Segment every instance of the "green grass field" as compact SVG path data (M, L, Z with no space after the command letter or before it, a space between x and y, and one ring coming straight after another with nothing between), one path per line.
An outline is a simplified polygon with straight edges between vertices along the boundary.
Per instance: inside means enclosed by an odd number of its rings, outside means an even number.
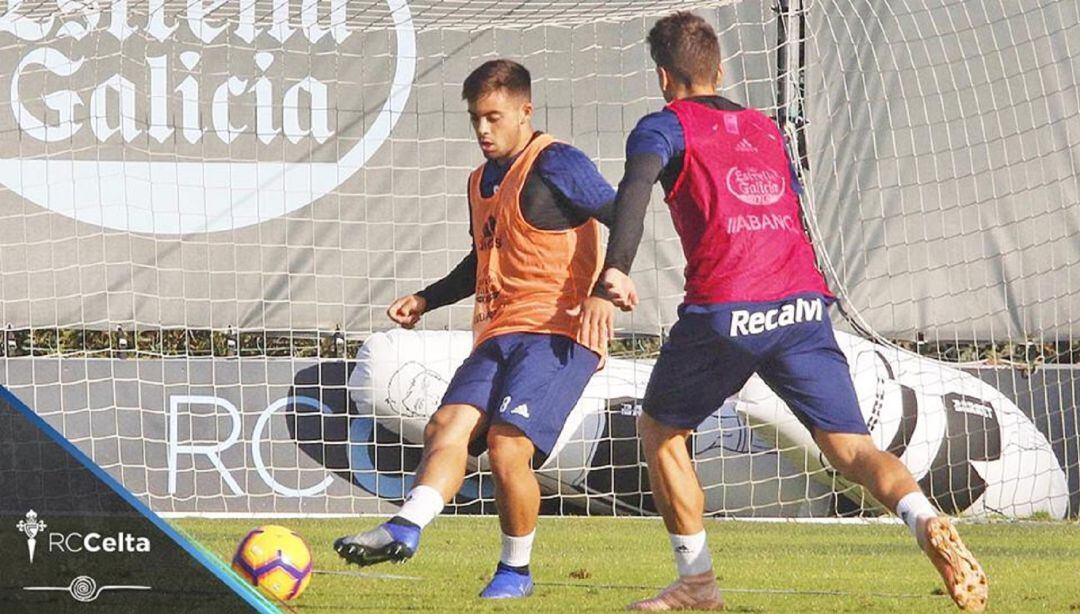
M346 567L329 546L336 537L375 525L378 519L258 520L173 520L182 530L227 561L244 533L258 524L280 523L303 535L314 551L316 574L307 592L293 604L297 611L316 613L413 610L459 612L470 611L507 611L580 612L620 610L630 601L650 595L673 579L674 568L664 527L656 519L541 518L532 566L537 585L533 597L515 602L484 602L476 597L496 565L499 549L497 519L444 517L426 530L419 555L402 566L387 564L365 568ZM941 590L936 573L914 545L906 529L898 525L819 525L720 521L707 523L714 563L730 612L858 611L945 612L956 611ZM985 566L990 578L990 612L1080 612L1080 523L964 524L960 533Z

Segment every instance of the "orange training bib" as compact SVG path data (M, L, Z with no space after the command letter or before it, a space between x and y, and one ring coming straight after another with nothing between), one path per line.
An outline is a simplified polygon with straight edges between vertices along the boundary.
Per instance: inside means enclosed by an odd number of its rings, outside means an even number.
M499 187L490 198L484 198L479 189L484 166L476 169L469 178L469 195L474 243L477 251L477 278L473 321L474 345L478 346L494 336L514 332L526 332L564 335L581 343L580 305L590 294L600 272L600 223L591 218L580 226L565 230L542 230L531 226L521 213L520 194L531 170L542 151L555 140L550 135L542 134L535 138L515 160ZM607 348L589 347L603 357Z

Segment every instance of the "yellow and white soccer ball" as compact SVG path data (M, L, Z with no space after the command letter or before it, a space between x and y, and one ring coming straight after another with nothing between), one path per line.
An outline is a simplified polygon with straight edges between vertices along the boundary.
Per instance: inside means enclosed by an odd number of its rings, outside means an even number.
M249 582L273 597L283 601L297 598L308 587L312 574L312 556L307 544L297 533L278 525L264 525L251 530L240 543L233 558L232 567Z

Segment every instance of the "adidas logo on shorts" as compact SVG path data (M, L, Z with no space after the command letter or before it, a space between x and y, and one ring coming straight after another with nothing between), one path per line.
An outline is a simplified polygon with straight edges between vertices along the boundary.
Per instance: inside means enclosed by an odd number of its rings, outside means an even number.
M527 419L531 418L530 417L528 405L523 403L509 410L509 413L519 415ZM506 413L512 400L510 396L503 397L503 399L498 410L500 414Z

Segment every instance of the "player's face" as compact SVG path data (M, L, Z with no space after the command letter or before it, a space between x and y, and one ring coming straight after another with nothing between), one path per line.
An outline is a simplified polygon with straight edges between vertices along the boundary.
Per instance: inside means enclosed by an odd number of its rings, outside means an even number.
M503 89L497 89L467 105L472 125L481 151L487 159L506 160L521 150L532 135L531 118L533 108L531 102L522 96L512 94Z

